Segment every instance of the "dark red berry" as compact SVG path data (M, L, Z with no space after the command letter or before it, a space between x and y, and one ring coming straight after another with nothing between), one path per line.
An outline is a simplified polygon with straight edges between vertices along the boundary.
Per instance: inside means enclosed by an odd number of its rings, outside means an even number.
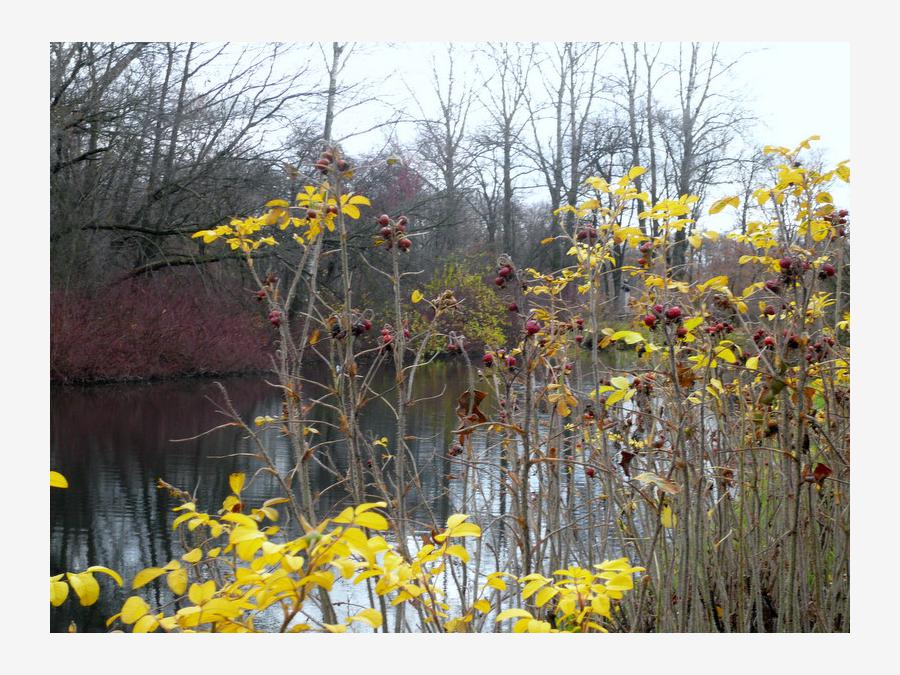
M491 367L493 363L493 355L489 353L484 355L483 354L482 361L485 367Z
M539 322L533 319L529 319L525 325L526 331L529 335L533 335L537 333L541 330L541 326Z
M672 320L676 320L682 316L682 312L681 308L677 306L673 306L666 310L665 315L667 319Z
M390 217L386 214L382 214L378 219L378 224L383 226L387 226L390 222Z
M771 305L767 305L764 310L764 314L771 316L775 314L776 312L775 308Z
M687 329L683 326L679 326L676 331L676 336L679 338L684 338L687 334L688 333Z
M390 227L382 227L380 231L380 235L385 239L389 239L391 237L392 231Z
M588 467L585 469L585 473L588 477L593 478L596 474L596 470L592 467Z
M516 312L518 311L518 307L517 303L513 302L512 302L507 305L508 312Z
M659 304L655 304L652 309L657 314L662 314L664 310L664 309L663 305Z
M398 246L402 251L407 251L411 248L412 242L409 238L403 238L398 242Z
M507 367L511 369L515 367L517 365L517 361L515 357L511 355L506 357L506 363Z
M644 317L643 321L648 327L652 328L655 326L657 319L655 316L649 314Z

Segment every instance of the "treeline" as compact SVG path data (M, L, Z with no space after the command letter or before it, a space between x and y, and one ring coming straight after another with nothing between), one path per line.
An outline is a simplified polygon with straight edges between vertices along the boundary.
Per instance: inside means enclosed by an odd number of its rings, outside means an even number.
M492 43L434 52L433 91L410 92L408 104L366 124L372 149L350 157L354 171L350 188L371 198L372 209L350 234L351 265L361 298L377 314L391 290L368 270L361 254L371 248L378 213L407 214L414 246L405 261L408 270L424 270L423 283L451 262L490 282L496 255L506 253L522 265L554 270L564 262L565 244L545 239L576 227L575 214L564 210L584 199L588 175L611 179L636 164L648 168L634 183L652 202L685 194L699 194L692 217L709 205L704 198L721 183L737 183L748 194L767 166L764 156L746 151L753 117L731 91L733 65L714 43L677 45L573 43L548 44ZM226 291L242 307L253 303L245 268L220 248L209 248L189 235L259 211L272 197L289 197L320 178L313 165L326 140L340 143L357 111L375 109L378 95L374 81L353 81L348 72L374 54L359 55L359 45L233 45L186 43L53 43L50 47L50 226L53 309L57 314L85 304L94 307L90 322L140 324L154 320L142 307L166 300L136 302L152 289L173 289L213 303L209 290ZM52 367L58 379L98 379L70 322L54 321ZM716 262L716 246L703 247L704 259L693 259L690 227L679 233L669 261L687 277L696 265ZM624 245L617 247L605 278L609 311L621 311L627 284L621 269L626 260ZM329 232L323 240L317 285L323 294L337 288L337 236ZM283 246L261 263L275 274L295 267L300 254ZM75 372L59 360L77 346L87 360ZM224 369L187 363L150 375ZM626 215L636 226L645 227L637 206ZM225 349L212 334L200 350ZM746 227L749 211L742 205L735 227ZM414 130L407 142L400 129ZM223 309L222 323L234 313Z

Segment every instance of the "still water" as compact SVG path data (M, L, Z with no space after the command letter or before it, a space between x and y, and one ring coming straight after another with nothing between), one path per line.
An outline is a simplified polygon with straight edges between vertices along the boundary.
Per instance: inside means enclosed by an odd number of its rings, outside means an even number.
M213 380L193 379L149 384L119 384L84 388L54 387L51 393L51 467L68 477L69 489L51 489L50 574L83 570L92 565L104 565L121 573L127 586L120 590L107 575L96 574L101 586L100 600L91 607L80 607L73 593L62 606L50 610L51 632L64 631L73 620L80 631L105 631L105 619L118 612L129 593L129 582L140 568L163 565L184 553L170 526L177 501L155 486L158 478L196 495L199 509L215 513L228 493L228 474L240 470L250 476L261 466L254 458L228 455L252 451L248 441L233 427L184 442L173 441L196 436L228 420L216 411L221 395ZM441 524L451 510L454 496L453 466L446 454L456 424L455 399L465 388L465 370L459 361L433 363L416 374L416 396L424 399L409 411L408 430L419 440L409 441L421 472L422 494L409 495L413 503L427 500ZM245 422L264 415L279 416L281 409L280 390L268 385L264 376L219 379ZM392 411L377 399L361 412L361 427L372 438L388 437L393 448L394 423ZM335 477L313 463L313 490L322 492L317 510L320 515L341 504L346 497L341 490L327 490ZM252 506L280 494L272 477L261 473L243 493ZM294 462L286 441L273 431L268 439L280 470L288 470ZM376 390L388 391L394 377L387 371L374 384ZM326 377L324 372L309 372L309 379ZM335 433L322 425L321 439ZM152 594L159 584L151 584L144 590Z

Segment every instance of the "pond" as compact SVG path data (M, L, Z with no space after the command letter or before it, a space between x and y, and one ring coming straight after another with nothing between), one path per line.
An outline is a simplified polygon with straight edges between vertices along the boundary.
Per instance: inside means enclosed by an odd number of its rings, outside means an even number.
M228 492L228 474L242 470L250 477L261 465L256 459L232 455L253 450L239 429L227 428L196 437L226 421L216 407L222 396L215 382L221 382L238 412L247 421L263 415L279 416L281 408L280 391L267 383L268 377L256 376L220 379L189 379L147 384L120 384L86 387L53 387L51 395L51 431L50 466L67 477L70 488L51 490L50 572L80 571L91 565L104 565L121 573L127 583L140 568L162 565L184 553L171 525L178 502L156 486L158 478L196 495L199 509L215 512ZM408 431L418 439L409 443L420 471L423 495L410 495L412 503L428 500L436 518L442 523L450 512L454 468L446 454L456 424L455 399L465 386L465 369L460 361L431 363L416 374L415 396L425 399L409 410ZM60 607L51 609L51 631L64 631L73 619L82 631L105 631L105 619L117 612L129 594L100 573L101 599L92 607L80 607L73 597ZM388 448L393 446L395 426L391 410L377 399L361 412L363 432L373 438L389 437ZM331 489L335 476L313 462L313 490L321 493L317 513L327 513L346 499L343 489ZM280 493L272 477L262 473L243 491L248 503L255 505ZM286 440L274 429L268 436L279 469L289 470L294 460ZM394 376L385 370L374 384L377 391L388 391ZM319 438L325 440L336 433L322 424ZM306 376L323 379L327 373L312 371Z

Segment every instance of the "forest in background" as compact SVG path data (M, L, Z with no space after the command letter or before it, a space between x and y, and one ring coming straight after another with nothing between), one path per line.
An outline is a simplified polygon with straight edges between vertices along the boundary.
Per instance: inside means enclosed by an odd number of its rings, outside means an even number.
M543 270L559 269L567 252L563 242L545 240L574 225L573 207L590 191L584 179L596 175L610 181L634 165L648 169L634 184L654 202L687 194L700 196L689 216L700 219L723 185L743 197L729 227L742 233L753 216L751 191L764 177L773 175L775 161L757 150L754 115L732 74L736 58L725 58L718 44L595 43L440 45L432 53L432 91L409 91L404 106L386 105L383 82L350 80L347 65L392 47L351 44L52 43L50 51L51 379L65 383L266 369L272 334L239 254L205 245L190 234L255 214L274 196L290 197L318 176L314 164L327 138L355 149L346 154L354 169L349 188L372 199L371 221L357 221L348 236L356 304L381 316L391 303L391 286L367 269L360 254L372 245L377 213L404 214L415 224L414 246L403 262L406 271L422 271L419 282L449 285L471 308L463 326L474 348L502 336L503 290L492 286L497 255L508 254L520 265ZM687 278L730 271L739 283L742 270L723 270L741 247L725 237L698 249L690 245L692 224L675 235L669 263ZM629 293L625 267L639 260L623 243L615 247L613 261L605 262L603 312L612 319L623 314ZM337 234L326 232L316 285L337 298L340 278ZM281 275L297 265L297 253L260 251L268 270ZM623 217L624 223L653 228L633 207Z

